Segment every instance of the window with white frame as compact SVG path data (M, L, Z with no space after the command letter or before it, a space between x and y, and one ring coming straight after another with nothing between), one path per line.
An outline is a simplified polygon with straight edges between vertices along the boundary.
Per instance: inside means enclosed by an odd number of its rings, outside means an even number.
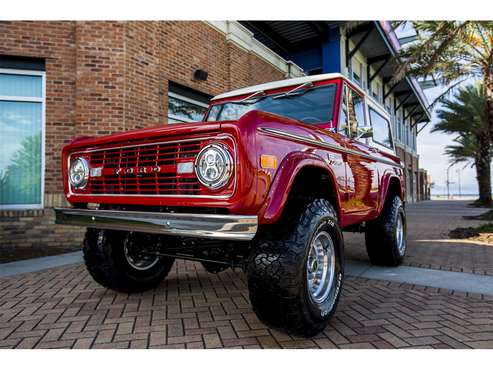
M385 100L384 102L385 108L389 114L393 115L392 106L393 108L393 100L392 96L388 96Z
M398 121L397 125L398 129L398 135L397 135L399 143L403 143L403 123L402 110L399 110L397 113Z
M357 83L360 86L364 86L363 83L363 65L360 61L356 60L353 61L352 77L353 81Z
M45 74L41 71L34 71L7 69L0 69L0 209L34 209L43 207L44 167Z
M170 82L168 97L168 123L183 123L200 121L202 120L207 109L210 97L206 95L186 87Z
M380 96L381 90L381 86L378 82L374 82L374 88L372 88L372 95L375 100L379 102L381 102Z

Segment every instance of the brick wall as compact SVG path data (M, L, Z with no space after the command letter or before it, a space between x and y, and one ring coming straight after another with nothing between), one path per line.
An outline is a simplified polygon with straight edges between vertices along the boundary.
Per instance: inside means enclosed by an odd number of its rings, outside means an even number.
M46 140L45 211L0 211L0 244L5 247L32 247L41 248L46 245L65 247L79 244L82 236L80 228L54 226L52 207L64 204L61 181L60 156L62 146L75 136L88 135L101 135L159 124L166 121L168 82L173 81L211 95L250 85L284 78L284 74L256 56L227 41L222 33L203 22L43 22L0 22L0 55L40 57L46 60ZM193 78L195 69L205 69L209 74L207 81L198 81Z

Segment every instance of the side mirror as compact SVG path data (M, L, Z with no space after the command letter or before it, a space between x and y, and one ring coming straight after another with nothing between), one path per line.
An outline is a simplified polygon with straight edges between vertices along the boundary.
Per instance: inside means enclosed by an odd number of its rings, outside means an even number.
M373 130L372 126L365 126L363 127L358 127L357 129L358 135L357 133L356 139L360 139L371 138L373 137Z

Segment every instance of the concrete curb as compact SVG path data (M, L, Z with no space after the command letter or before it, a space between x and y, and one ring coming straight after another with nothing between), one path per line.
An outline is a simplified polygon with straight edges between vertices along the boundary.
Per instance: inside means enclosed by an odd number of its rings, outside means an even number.
M26 273L35 272L45 269L83 262L82 251L77 251L53 256L30 259L0 264L0 278Z
M349 276L366 278L419 285L471 293L476 293L493 296L493 276L482 275L421 268L406 266L401 266L393 268L376 266L373 266L368 263L356 261L346 261L346 274Z
M368 263L359 261L346 261L346 272L347 276L380 280L426 286L464 292L484 294L493 296L493 276L480 275L467 273L445 271L405 266L401 266L393 268L374 266ZM54 256L31 259L8 263L0 264L0 278L18 275L71 264L81 263L83 260L81 251L68 253Z

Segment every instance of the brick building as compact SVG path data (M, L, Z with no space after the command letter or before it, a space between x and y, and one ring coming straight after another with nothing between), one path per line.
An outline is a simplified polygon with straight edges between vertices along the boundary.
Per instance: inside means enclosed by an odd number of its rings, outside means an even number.
M419 196L419 201L428 200L432 199L431 198L431 190L433 186L433 181L432 183L431 175L424 169L420 168L418 172L419 174L419 184L420 188L418 192Z
M369 22L352 29L352 36L348 34L343 22L279 22L291 27L292 34L303 35L302 25L317 31L319 45L309 40L288 43L292 50L282 45L280 32L265 32L272 25L249 22L173 22L169 21L151 22L0 22L0 242L3 248L56 246L62 248L78 245L82 236L81 228L54 226L53 207L64 204L60 165L61 147L76 136L101 135L169 122L199 121L211 96L236 88L305 74L327 72L342 72L373 91L374 96L386 106L391 99L394 109L399 103L396 92L408 100L401 110L404 116L410 112L406 145L402 144L400 127L395 126L399 153L409 170L407 187L412 190L410 200L416 199L418 161L415 152L416 125L427 117L415 86L408 87L408 81L393 87L387 100L385 88L387 81L382 75L392 63L380 68L379 64L371 64L364 50L375 46L364 44L377 35L364 36L373 27L379 27L379 22ZM368 84L359 69L364 67L343 59L350 47L352 56L364 62L366 78L375 75L376 88ZM305 54L320 49L321 57L318 64L304 55L298 45L306 45ZM414 137L414 152L411 143Z
M62 146L75 136L100 135L149 126L169 121L173 122L199 119L210 97L228 90L302 74L302 70L287 62L252 38L239 38L241 26L234 22L90 22L0 22L0 170L4 178L8 162L27 138L40 134L39 145L29 152L42 160L32 162L33 167L15 172L10 176L19 184L27 179L37 184L27 192L4 188L0 208L0 240L3 247L58 246L63 247L76 245L82 236L80 228L54 226L53 207L64 203L60 166L60 155ZM207 71L208 75L205 81L194 78L196 70ZM21 120L29 121L26 127L18 127Z

